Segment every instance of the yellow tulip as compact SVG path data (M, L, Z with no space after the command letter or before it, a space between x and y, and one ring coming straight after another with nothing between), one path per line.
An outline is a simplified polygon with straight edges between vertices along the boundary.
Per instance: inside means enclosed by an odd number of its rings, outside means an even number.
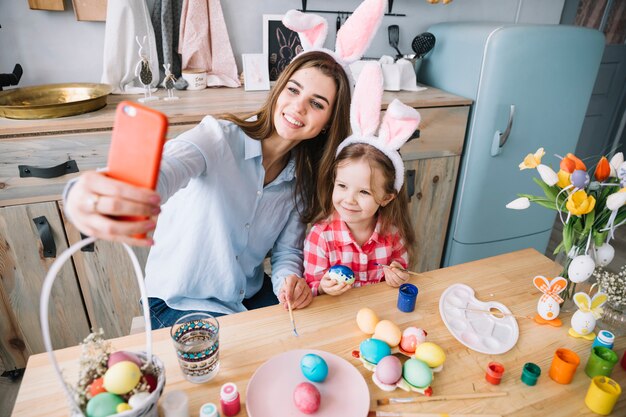
M520 170L529 169L533 169L537 167L541 162L541 158L545 155L544 148L540 148L533 154L529 154L524 158L523 162L519 164Z
M595 205L595 198L592 196L588 196L585 191L579 190L569 196L566 205L567 210L572 214L580 216L586 214L590 212L594 209Z
M563 188L567 187L571 184L570 177L571 174L563 170L559 170L557 174L558 178L558 182L556 184L558 187Z

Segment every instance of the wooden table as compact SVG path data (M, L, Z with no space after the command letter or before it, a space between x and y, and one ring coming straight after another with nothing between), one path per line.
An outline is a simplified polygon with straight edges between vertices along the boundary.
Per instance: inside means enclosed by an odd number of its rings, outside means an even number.
M533 315L539 295L530 279L538 274L551 276L559 270L552 261L532 249L529 249L448 268L429 272L413 281L420 289L416 310L412 313L401 313L396 307L397 291L383 284L352 290L338 298L326 296L318 297L307 309L294 312L300 338L292 335L288 314L278 306L238 314L220 318L221 368L217 377L207 384L195 385L184 380L178 367L168 328L154 331L154 351L165 363L167 380L165 391L183 390L189 395L190 417L198 416L199 407L206 402L219 402L219 388L227 381L236 382L242 395L242 416L246 416L245 405L247 383L256 369L272 356L293 349L319 349L337 354L356 366L369 384L372 410L478 414L499 414L505 416L595 416L583 403L590 381L584 371L592 342L567 336L567 325L560 328L536 325L532 320L518 319L520 337L515 347L503 355L481 354L466 348L449 333L441 319L437 303L443 291L453 283L464 283L474 287L478 300L503 302L516 314ZM377 398L419 396L399 390L389 393L383 392L372 383L371 376L351 354L366 337L357 327L355 319L358 309L368 306L376 311L380 318L392 320L402 329L412 325L428 330L428 340L439 344L448 354L443 371L436 376L432 386L435 395L447 395L477 392L508 392L508 396L478 400L439 401L407 405L376 406ZM59 382L54 375L46 353L30 356L13 412L14 416L66 416L68 411ZM580 355L581 363L571 384L559 385L548 377L548 370L555 350L560 347L572 349ZM58 350L56 354L67 376L77 375L79 347ZM492 359L502 362L506 369L500 386L489 385L484 378L486 366ZM528 387L519 380L524 362L533 362L541 367L542 373L536 386ZM111 340L115 349L143 350L144 333ZM611 377L626 389L626 372L617 364ZM626 395L622 395L611 414L617 416L626 414ZM616 340L615 350L621 357L626 347L626 338L621 337ZM563 314L564 323L569 324L569 314Z

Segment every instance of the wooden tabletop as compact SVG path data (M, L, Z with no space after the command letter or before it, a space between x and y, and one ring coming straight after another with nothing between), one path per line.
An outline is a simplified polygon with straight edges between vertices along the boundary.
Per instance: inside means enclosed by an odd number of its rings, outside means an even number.
M186 125L198 123L205 115L216 115L226 113L234 113L240 115L250 113L260 108L270 91L247 92L242 88L208 88L203 90L193 91L176 91L175 95L181 100L171 101L160 100L148 103L148 106L167 114L171 125ZM112 129L115 109L118 103L123 100L137 101L143 95L108 95L106 107L97 111L80 115L54 119L36 120L16 120L0 118L0 139L19 136L56 134L63 133L74 133ZM395 98L412 107L421 108L456 106L469 106L472 101L429 86L426 90L415 92L405 91L384 93L383 109ZM155 96L162 98L165 96L165 90L159 89Z
M539 294L530 280L537 274L551 276L559 270L552 261L532 249L512 253L426 273L411 281L419 287L416 311L402 314L396 307L397 290L382 284L352 290L339 297L322 296L315 299L310 307L294 312L300 338L293 336L288 314L278 306L227 316L220 319L220 348L221 368L216 378L208 383L195 385L184 380L178 367L168 329L154 330L154 352L166 364L166 391L183 390L189 397L190 417L198 417L200 406L206 402L219 403L219 388L228 380L236 383L242 395L242 416L246 416L245 405L247 383L256 369L273 356L294 349L318 349L339 355L356 367L368 383L371 399L370 410L441 413L492 414L507 416L595 416L583 403L590 381L584 372L592 342L568 337L569 314L563 314L564 327L539 326L530 320L518 319L520 333L518 343L508 352L501 355L482 354L468 349L453 337L442 322L438 309L439 298L444 290L454 283L464 283L475 289L477 298L482 301L500 301L518 315L534 315ZM358 329L355 319L357 310L369 306L383 319L392 320L402 329L413 325L428 330L428 340L442 346L447 356L443 371L437 374L432 385L435 396L484 392L508 392L507 396L496 398L431 402L403 405L376 406L376 399L420 395L399 390L389 393L382 391L371 382L371 374L351 354L367 336ZM30 356L13 412L14 416L66 416L69 410L46 353ZM578 352L581 361L571 385L560 385L549 378L548 372L555 350L561 346ZM56 354L68 379L77 375L79 347L58 350ZM500 362L506 367L502 382L498 387L488 384L484 379L486 366L492 360ZM144 349L144 333L111 340L114 348L139 351ZM522 365L527 362L536 363L543 370L536 386L526 386L520 380ZM611 377L626 389L626 372L617 364ZM611 415L621 416L626 414L626 395L622 395ZM626 338L618 337L614 348L621 358L626 347Z

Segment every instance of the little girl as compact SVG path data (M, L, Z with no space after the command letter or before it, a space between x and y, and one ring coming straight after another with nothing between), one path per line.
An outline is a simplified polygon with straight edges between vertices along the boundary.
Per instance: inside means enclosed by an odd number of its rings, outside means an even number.
M306 239L304 247L304 260L305 278L314 295L322 294L339 295L351 288L379 282L384 279L389 286L396 287L409 280L409 275L405 270L413 257L415 237L408 213L408 201L404 187L404 165L398 150L410 137L419 124L420 116L418 112L396 100L390 104L382 121L378 136L374 136L379 124L383 86L381 68L375 63L364 66L356 85L351 107L351 126L354 133L339 145L335 161L331 167L332 175L320 175L318 191L321 208ZM338 264L350 267L355 272L355 282L351 285L331 279L328 274L329 268Z

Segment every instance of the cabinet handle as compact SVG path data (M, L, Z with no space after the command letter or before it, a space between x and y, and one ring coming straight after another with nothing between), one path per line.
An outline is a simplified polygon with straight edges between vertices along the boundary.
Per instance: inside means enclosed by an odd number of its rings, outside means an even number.
M18 168L20 177L29 177L46 178L46 179L59 177L71 173L79 172L77 164L75 160L69 160L61 164L51 167L44 168L26 165L18 165Z
M52 233L51 228L45 216L41 216L33 219L33 221L37 228L40 239L42 243L43 249L43 256L47 258L52 258L56 257L56 247Z
M407 141L408 142L414 139L418 139L420 136L420 129L416 129L413 133L409 138Z
M501 148L504 146L508 139L511 131L515 112L515 105L510 105L510 110L509 119L507 125L506 130L502 133L497 129L492 140L491 152L491 156L494 157L501 153Z
M95 242L93 242L91 243L86 245L81 248L81 251L84 252L94 252L95 250L94 248ZM88 238L90 236L85 235L82 233L80 233L81 240Z
M407 193L408 199L410 202L411 197L414 195L415 191L415 178L416 170L407 170L405 179L407 186Z

